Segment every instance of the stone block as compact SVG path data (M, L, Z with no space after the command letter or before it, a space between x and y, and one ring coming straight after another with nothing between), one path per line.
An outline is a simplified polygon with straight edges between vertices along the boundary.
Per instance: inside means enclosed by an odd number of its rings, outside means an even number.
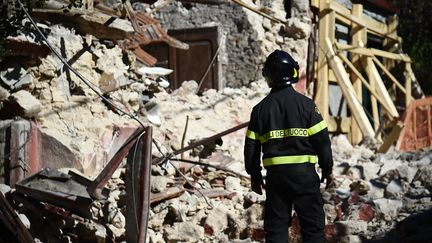
M378 213L386 220L391 220L397 216L399 212L403 205L402 201L400 200L395 200L383 198L372 200L375 205L377 212Z
M172 227L168 227L164 229L164 237L166 241L171 242L196 242L204 238L204 228L200 226L195 223L189 222L183 222L179 223L175 223Z
M387 186L385 191L385 195L387 198L398 199L402 198L404 194L404 191L400 181L396 180L392 180Z
M338 239L338 242L341 243L361 243L363 242L361 238L359 237L361 236L355 235L347 235L345 236L344 236Z
M169 180L167 177L163 176L152 176L150 181L151 183L151 191L155 193L164 191L166 188L167 184Z
M432 175L432 167L428 166L429 167L424 167L420 168L417 174L414 179L414 181L420 181L422 185L428 189L430 192L432 189L432 179L431 181Z
M417 173L418 169L416 166L410 166L406 164L399 165L396 169L398 172L401 178L405 180L409 183L411 183Z
M4 101L7 100L10 95L11 94L7 91L9 90L7 90L1 86L0 87L0 101ZM1 105L0 107L1 109Z
M358 218L361 220L368 222L372 220L375 216L375 211L373 207L370 204L364 203L362 204L361 204Z
M248 238L252 239L253 241L264 242L265 236L265 232L262 226L255 224L251 225L249 225L247 229L247 234Z
M32 94L25 90L21 90L17 92L10 95L8 101L10 103L11 107L15 107L17 110L17 114L15 115L19 115L28 118L34 117L41 111L42 107L42 105Z
M223 204L211 210L208 215L206 219L204 227L205 229L205 233L208 235L216 235L223 231L227 228L229 215L228 208L226 208Z
M339 236L343 236L355 234L363 233L367 231L367 222L360 220L349 220L345 221L338 221L335 223L336 227L337 233Z

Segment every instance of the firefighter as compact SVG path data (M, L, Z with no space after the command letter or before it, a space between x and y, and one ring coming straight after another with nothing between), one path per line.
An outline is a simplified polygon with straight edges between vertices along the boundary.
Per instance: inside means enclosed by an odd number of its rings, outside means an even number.
M267 57L262 72L272 90L265 98L253 108L246 136L244 152L246 172L251 176L251 190L262 195L262 190L265 186L266 197L264 213L264 226L266 243L279 243L288 242L288 228L291 224L291 212L293 207L299 220L303 242L324 242L324 221L323 200L320 191L320 179L314 167L317 161L322 172L321 182L326 182L326 189L333 184L332 168L333 164L330 140L326 123L312 100L296 91L291 85L299 80L299 67L297 63L287 52L276 50ZM264 187L261 171L261 151L263 165L266 170L266 183Z

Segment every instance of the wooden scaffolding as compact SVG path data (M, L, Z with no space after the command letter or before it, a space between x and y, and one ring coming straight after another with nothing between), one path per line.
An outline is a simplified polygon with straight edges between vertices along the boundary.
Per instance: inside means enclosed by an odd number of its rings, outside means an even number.
M411 60L408 55L401 53L401 40L396 31L398 21L395 16L388 17L385 24L365 15L362 4L353 4L351 10L332 0L311 0L312 9L317 11L319 20L318 24L317 55L315 74L314 100L328 124L330 132L340 132L347 133L352 144L358 144L366 137L371 137L383 142L383 149L396 141L404 123L397 122L402 112L413 100L411 93L411 85L415 77L411 68ZM329 85L335 85L339 86L350 114L344 117L329 114ZM345 26L348 30L348 39L345 43L339 42L335 35L337 26ZM372 36L382 41L382 48L368 48L368 38ZM396 79L396 75L389 71L397 65L399 68L403 64L403 78ZM368 100L370 107L365 107L364 102L365 96Z

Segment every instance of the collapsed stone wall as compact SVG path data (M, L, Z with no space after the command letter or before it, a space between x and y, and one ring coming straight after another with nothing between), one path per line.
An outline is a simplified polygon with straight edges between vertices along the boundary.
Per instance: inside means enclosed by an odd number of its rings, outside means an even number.
M118 46L108 47L96 40L88 45L84 38L70 30L59 25L50 26L48 38L51 44L58 50L62 49L66 59L75 58L72 67L86 78L96 89L104 88L106 82L115 82L116 89L110 92L106 92L105 96L114 102L121 109L136 115L143 124L156 126L154 137L159 141L166 152L174 148L179 150L187 115L189 118L189 128L184 138L185 146L192 140L202 139L247 121L252 106L269 91L267 85L263 82L253 83L250 88L235 89L226 88L218 92L209 89L201 96L194 95L198 85L195 81L185 82L183 86L172 93L168 93L157 80L157 76L141 74L137 71L139 66L134 62L134 58L127 53L122 52ZM119 113L105 102L81 80L74 74L68 72L58 58L51 54L39 60L36 65L30 65L21 76L30 75L33 81L23 87L4 89L5 97L2 101L3 106L0 113L4 114L8 120L1 130L3 135L15 116L34 120L42 135L44 146L53 146L58 143L62 149L57 154L71 154L75 156L56 165L67 167L74 167L90 177L95 176L107 162L116 129L124 127L139 127L138 122ZM243 136L233 141L229 139L223 144L223 148L237 155L237 168L241 168L241 147ZM27 64L17 62L15 69L20 69ZM154 147L155 156L161 156ZM26 136L20 143L29 141ZM74 166L78 160L80 166ZM82 52L85 47L89 51Z
M170 93L163 89L156 78L139 74L133 57L123 52L116 46L108 46L95 40L89 42L84 38L61 26L50 26L49 40L61 50L63 37L65 54L68 59L76 56L76 61L71 65L95 85L104 86L108 75L119 82L116 90L108 93L109 97L126 110L138 115L143 124L155 126L154 138L163 145L163 152L180 148L187 115L189 118L189 126L185 135L185 143L211 135L247 121L252 106L262 99L269 90L263 80L252 83L250 87L226 88L220 91L208 90L201 96L194 94L198 84L193 81L185 82L180 89ZM369 239L379 237L401 220L411 214L431 207L431 150L402 154L394 151L384 155L379 155L365 145L352 147L344 135L332 138L337 186L324 194L328 236L337 241L355 242L363 238ZM77 87L69 87L68 77L60 62L52 54L32 65L17 63L17 70L23 70L33 78L31 83L19 88L2 88L2 111L12 118L21 117L35 120L43 132L61 143L72 152L83 165L82 172L91 177L98 173L104 164L95 162L105 159L115 129L119 126L138 126L137 122L116 113L72 74L70 79ZM209 200L211 207L201 195L190 189L181 196L152 206L148 231L150 242L190 241L195 242L249 242L262 239L262 211L264 198L250 192L248 179L240 179L238 175L204 167L186 167L192 180L204 190L219 189L227 190L229 194ZM96 201L93 208L95 225L93 221L85 223L88 231L100 240L107 240L107 232L117 241L121 241L125 231L124 203L125 199L124 180L124 168L119 168L108 185L110 196L107 202ZM244 174L242 149L244 138L244 129L223 138L223 143L211 157L204 161ZM163 192L166 188L174 186L179 176L170 164L152 167L151 189L153 193ZM22 113L12 110L3 110L13 103L21 109ZM85 43L89 45L90 51L78 56ZM274 42L266 41L269 48L264 51L270 52ZM193 154L185 153L187 159L197 159ZM59 235L51 235L49 231L47 238L58 239ZM293 45L293 51L296 42L288 41L282 45ZM153 147L154 156L160 156L157 149ZM292 237L298 240L298 234L292 233Z
M212 5L188 3L183 3L178 1L154 13L166 29L183 29L201 27L218 26L219 43L221 50L219 55L220 71L220 82L222 87L239 87L262 78L261 69L266 56L276 49L281 49L290 53L299 63L302 69L306 69L307 45L310 32L310 13L308 1L293 1L292 10L292 18L288 19L287 25L271 21L230 1L219 5ZM244 1L248 4L262 6L262 11L281 20L285 20L286 14L282 0L272 1L265 0L261 1Z

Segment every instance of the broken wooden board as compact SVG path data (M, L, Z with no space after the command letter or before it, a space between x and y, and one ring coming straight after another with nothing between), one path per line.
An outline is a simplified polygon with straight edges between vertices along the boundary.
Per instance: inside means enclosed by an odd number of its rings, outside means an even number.
M50 53L50 49L44 44L40 44L24 40L17 39L13 38L7 38L6 41L6 46L5 51L7 56L22 57L30 57L31 59L38 58L44 58Z
M334 71L338 81L340 87L350 109L352 115L359 126L364 136L374 137L375 133L363 109L362 104L358 100L354 89L349 79L348 73L346 71L339 57L335 53L333 49L332 44L328 37L326 40L327 51L326 55L330 66Z
M169 199L175 198L183 194L186 190L182 187L171 187L162 192L158 193L151 193L150 196L150 204L153 205L154 205Z
M397 141L404 126L403 122L399 121L398 121L390 133L385 139L383 144L381 145L377 151L379 153L386 153L390 147L392 145Z
M232 199L236 194L236 192L229 191L221 188L214 188L210 189L200 189L200 192L202 193L195 192L199 195L203 195L209 198L225 198Z
M94 14L84 15L78 15L70 13L58 12L33 12L31 17L41 20L46 20L52 23L61 24L66 27L73 28L78 33L85 35L90 34L100 39L117 40L121 40L133 35L133 30L131 27L129 22L124 20L116 27L113 27L113 22L117 20L113 17L104 13L96 12Z

